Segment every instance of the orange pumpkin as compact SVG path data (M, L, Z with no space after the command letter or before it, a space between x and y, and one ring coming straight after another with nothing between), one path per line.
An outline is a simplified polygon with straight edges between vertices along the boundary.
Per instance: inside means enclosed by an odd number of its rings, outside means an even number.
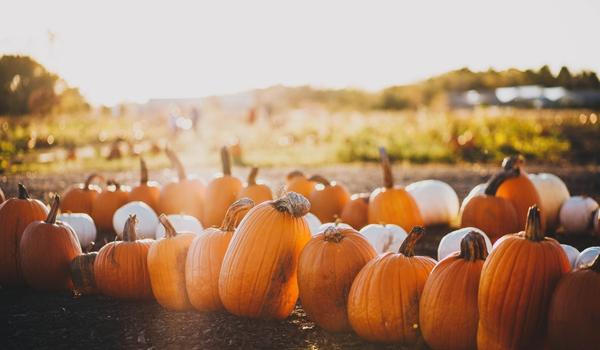
M339 218L346 203L350 201L350 194L346 187L341 184L335 182L331 182L319 175L314 175L308 180L319 183L310 194L309 200L311 204L311 212L318 217L321 222L333 222L338 218Z
M255 207L248 212L235 232L224 258L219 278L219 295L226 310L236 315L255 318L284 319L292 312L298 297L297 272L298 257L311 236L307 222L302 217L309 211L310 203L302 196L293 192L288 192L280 199L263 203Z
M494 248L483 266L478 294L479 320L477 338L477 344L479 349L540 349L544 348L548 310L552 295L560 278L570 270L570 264L563 250L558 242L550 238L546 238L541 228L540 210L533 205L529 211L525 231L503 237L497 241Z
M496 196L497 189L505 180L518 175L512 170L503 170L492 177L486 187L484 194L472 196L465 199L460 210L460 215L461 227L475 227L480 229L487 234L491 241L494 242L501 237L506 234L517 232L520 228L516 210L512 202L502 197Z
M185 262L189 247L196 235L190 232L177 232L165 214L161 214L159 220L165 229L165 238L153 242L149 250L147 262L151 285L154 296L159 304L170 310L182 310L189 309L191 305L189 301L185 286Z
M407 231L411 230L415 226L423 226L424 222L416 202L412 196L403 188L399 186L394 186L394 182L389 159L385 148L380 148L380 153L384 179L384 186L373 191L370 196L368 217L369 223L376 224L395 224Z
M417 341L419 316L419 300L427 278L435 265L435 260L428 257L414 255L414 248L417 242L424 234L424 229L415 226L401 246L398 253L386 253L369 262L358 274L352 284L348 298L348 318L353 329L360 337L369 341L385 343L399 343L411 345Z
M300 194L307 198L309 198L315 187L317 183L308 179L301 171L296 170L289 173L286 178L285 192L295 192Z
M131 214L126 222L123 234L123 241L114 241L107 244L100 249L94 263L94 272L97 288L103 294L115 298L131 300L148 300L153 298L152 289L147 264L147 258L149 249L153 241L149 239L140 240L136 240L137 235L135 227L137 223L136 215Z
M299 294L303 308L310 317L322 328L331 332L338 332L351 330L347 315L348 292L356 275L369 261L377 256L376 252L366 239L355 230L331 226L311 239L306 245L299 258L298 271L298 278Z
M421 296L419 317L421 332L426 343L433 349L462 350L477 349L478 303L478 291L481 272L484 262L488 254L484 237L476 231L471 231L461 240L461 250L445 258L436 265L428 278Z
M348 224L357 230L359 230L368 224L369 193L358 193L358 194L354 194L350 197L350 201L347 202L343 209L340 217L341 221Z
M20 244L21 267L25 281L30 286L36 289L52 291L68 290L72 289L73 285L70 274L69 264L74 258L82 253L79 240L70 225L55 221L59 208L60 200L58 195L56 195L51 209L45 221L35 221L28 225L23 234Z
M265 201L273 200L272 190L265 184L255 182L258 172L258 167L253 167L249 173L246 186L239 192L238 198L249 198L257 204L259 204Z
M231 161L228 149L227 147L221 147L221 157L223 173L216 177L208 184L206 192L206 206L202 222L205 227L216 226L222 222L229 206L237 199L239 194L243 187L242 183L238 178L231 175Z
M101 190L98 186L92 185L92 181L97 180L103 181L102 175L92 174L86 179L85 183L72 186L63 193L61 203L61 211L64 213L70 212L75 213L82 213L91 214L93 203L97 197Z
M48 210L44 204L38 200L31 199L27 190L22 184L18 184L18 197L9 199L0 205L0 285L7 287L14 286L21 286L25 284L21 270L21 264L19 250L21 239L24 231L30 223L39 220L44 220L47 216Z
M113 217L116 210L129 202L129 192L128 188L123 188L120 184L113 180L109 180L107 183L107 188L97 196L93 203L92 210L90 215L94 221L99 231L110 232L114 232L113 223Z
M185 168L175 153L171 149L167 148L166 153L170 160L173 167L177 169L178 175L178 180L165 184L161 190L159 202L159 212L166 214L185 214L193 216L201 221L203 214L205 190L204 183L198 179L189 179L186 173Z
M185 269L185 278L187 293L190 301L194 308L201 311L214 311L223 309L223 305L219 296L219 276L223 260L232 237L239 218L243 216L246 212L254 206L254 202L247 198L236 200L229 208L226 214L223 222L220 228L213 227L207 229L200 235L193 240L188 252Z
M157 213L159 209L160 192L160 188L156 182L148 182L148 171L146 163L142 157L140 157L140 170L141 168L140 184L132 189L129 195L129 201L139 201L143 202L147 204Z

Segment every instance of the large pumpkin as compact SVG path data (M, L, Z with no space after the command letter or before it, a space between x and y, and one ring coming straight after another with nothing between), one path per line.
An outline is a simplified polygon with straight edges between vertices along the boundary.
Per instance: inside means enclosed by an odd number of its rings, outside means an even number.
M0 205L0 285L9 287L12 286L20 286L24 285L24 280L22 275L19 248L23 233L27 226L32 222L40 220L44 220L47 216L48 210L44 204L38 200L31 199L27 190L22 184L18 184L18 197L9 199Z
M301 253L298 265L298 277L299 295L304 310L320 327L331 332L338 332L351 330L347 315L348 293L355 277L368 261L376 257L377 253L364 237L354 229L342 228L331 226L310 240Z
M295 192L300 194L307 198L309 198L314 189L317 184L315 181L312 181L307 178L304 173L298 170L296 170L289 173L286 177L286 184L284 188L286 192Z
M206 189L206 205L202 222L205 227L216 226L221 224L230 205L237 199L239 194L243 187L242 182L238 178L231 175L231 161L228 149L227 147L221 147L221 157L223 173L211 180Z
M479 288L479 319L477 343L479 349L540 349L544 348L548 310L552 294L560 278L570 270L569 262L559 243L553 239L545 237L541 227L540 211L535 205L529 209L525 231L503 237L497 241L483 268Z
M125 224L125 228L123 234L123 241L113 241L103 246L98 253L94 263L94 272L97 288L102 294L119 299L138 300L145 300L152 299L153 295L147 265L147 258L149 249L153 241L149 239L140 240L136 240L137 235L135 227L137 220L135 215L131 215Z
M478 292L481 270L488 253L484 236L474 230L462 238L460 252L456 252L439 262L433 270L428 278L421 296L419 321L422 334L425 341L432 349L462 350L477 349L478 303Z
M140 201L145 203L149 205L154 211L158 213L159 209L160 192L160 188L156 182L150 181L148 179L148 172L146 164L143 158L140 157L140 184L132 189L129 195L130 201Z
M340 218L343 222L348 224L358 231L368 224L368 211L369 193L358 193L352 195L349 200L344 207L341 214Z
M540 197L545 213L547 223L546 225L549 230L555 230L560 226L559 213L562 205L570 196L569 190L563 181L558 176L548 173L541 173L537 174L530 174L529 177L534 185Z
M288 192L282 198L260 204L249 211L238 227L224 257L219 279L219 294L225 309L236 315L257 318L267 318L284 319L292 312L298 297L297 272L298 257L311 236L307 223L302 217L309 211L310 204L306 198L294 192Z
M91 214L93 204L96 198L101 191L99 187L91 184L95 180L99 180L103 181L103 178L97 174L91 174L82 185L82 183L70 187L63 193L61 203L61 211L64 213L72 212L73 213L82 213Z
M197 236L193 233L187 232L177 232L166 216L162 213L159 219L161 223L165 228L166 233L165 238L153 242L148 252L148 270L153 293L158 303L169 310L184 310L190 308L190 304L185 287L185 263L189 247L192 241Z
M106 189L97 196L93 203L91 215L99 231L108 232L113 232L113 217L115 212L129 201L129 190L113 180L108 180Z
M85 249L89 246L94 244L97 237L97 230L93 220L88 214L82 213L66 213L58 216L57 220L70 225L78 237L82 249Z
M406 190L415 200L425 224L426 225L450 225L455 221L459 211L459 200L457 195L453 188L448 184L439 180L422 180L406 186Z
M57 222L56 218L60 203L59 196L55 195L52 207L45 221L35 221L29 224L23 233L19 248L21 259L21 267L25 281L30 286L36 289L52 291L72 289L73 285L70 274L69 264L74 258L82 253L79 240L71 227L67 224Z
M385 148L380 148L380 153L384 179L384 186L373 191L370 198L369 205L369 223L376 224L395 224L407 231L411 230L415 226L423 226L424 222L416 202L412 196L403 188L398 186L394 186L394 182L390 162Z
M419 317L419 300L427 278L435 265L435 260L428 257L414 255L414 248L417 242L424 234L424 229L420 227L415 227L403 243L398 253L386 253L371 261L362 269L356 277L351 287L348 299L348 318L353 329L360 337L372 342L413 344L417 341Z
M266 201L274 199L270 187L263 183L257 183L256 180L258 172L258 167L253 167L249 173L246 186L239 192L238 198L249 198L255 202L253 203L259 204Z
M198 310L203 311L214 311L223 309L223 305L219 296L219 278L222 262L234 232L234 230L241 216L254 206L254 202L247 198L243 198L236 201L230 206L220 227L214 227L206 229L203 233L194 239L189 249L186 261L185 272L186 278L185 278L187 293L192 306Z
M350 193L344 185L335 182L331 182L325 178L319 175L313 175L309 180L319 183L311 193L309 199L311 206L311 212L317 216L321 222L333 222L338 218L339 218L347 202L350 201Z

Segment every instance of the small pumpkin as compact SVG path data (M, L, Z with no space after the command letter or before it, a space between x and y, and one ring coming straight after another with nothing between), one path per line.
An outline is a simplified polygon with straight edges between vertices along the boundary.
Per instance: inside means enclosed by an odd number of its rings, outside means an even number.
M556 175L548 173L540 173L538 174L530 174L529 177L533 183L540 197L546 216L546 227L550 230L556 230L560 225L559 214L561 206L566 200L570 198L570 194L568 189L564 182Z
M419 311L419 300L429 274L435 265L435 260L428 257L414 255L414 248L417 242L424 234L424 229L416 226L410 233L397 253L386 253L367 263L354 279L348 298L348 318L353 329L360 337L369 341L385 343L400 343L408 345L415 345L418 335Z
M422 180L406 186L406 190L415 200L425 224L426 225L449 225L453 223L457 217L459 210L459 201L458 196L452 187L447 183L437 180Z
M298 193L307 198L309 198L311 194L315 189L317 182L309 180L304 173L298 170L296 170L287 174L286 180L286 184L284 190L287 192L294 192Z
M56 195L49 213L45 221L35 221L29 224L23 233L19 247L23 276L27 284L35 289L52 291L67 290L72 289L73 285L70 274L69 264L74 258L82 253L81 246L76 234L70 226L56 221L60 203L60 197Z
M440 261L431 272L424 287L420 301L419 314L420 328L425 342L433 349L462 350L477 349L478 308L478 293L481 271L488 253L484 236L476 231L471 231L462 238L460 245L460 251L456 252Z
M320 220L313 214L312 213L308 213L302 218L304 218L308 225L312 236L314 236L320 232L320 227L322 224Z
M344 185L335 182L331 182L325 178L319 175L314 175L308 180L319 183L318 184L308 198L311 204L311 212L317 216L321 222L333 222L338 218L339 218L345 205L350 199L350 194Z
M233 203L229 208L221 225L219 228L213 227L206 229L203 234L194 239L189 249L186 261L185 270L185 275L186 289L191 303L194 308L200 311L215 311L223 309L223 305L219 296L219 277L223 260L237 224L242 216L250 209L254 206L254 202L247 198L242 198Z
M326 229L311 239L304 248L300 256L298 266L298 280L299 294L303 308L313 321L322 328L331 332L338 332L351 330L347 315L348 293L355 277L368 261L376 257L377 253L364 237L352 228L344 228L332 226Z
M569 261L572 270L576 268L577 258L578 258L580 253L577 249L572 246L565 244L560 244L563 249Z
M70 225L76 234L83 249L87 247L96 240L97 234L97 230L94 222L91 217L87 214L83 213L68 213L66 214L62 214L58 216L57 220Z
M369 242L379 254L389 252L397 252L407 236L406 231L400 226L392 224L369 224L361 229L360 232Z
M87 177L84 183L77 184L68 188L62 195L61 206L61 211L63 212L82 213L91 214L93 205L94 202L101 191L100 187L94 185L91 183L95 180L103 181L103 177L94 173Z
M116 211L129 201L129 189L122 186L113 180L108 180L106 189L97 196L93 203L91 214L90 214L96 225L99 231L106 232L113 232L113 217Z
M169 310L182 310L189 309L191 305L186 291L185 270L185 263L189 247L196 235L190 232L177 232L168 219L166 215L162 214L159 218L161 224L165 227L166 233L166 238L153 242L148 252L147 262L151 285L154 296L159 304Z
M246 186L239 192L238 198L249 198L257 204L259 204L265 201L273 200L272 190L266 184L262 183L257 183L256 180L259 168L253 167L249 173Z
M342 222L348 223L348 224L358 231L368 224L368 211L369 193L358 193L352 195L349 200L344 207L340 216Z
M197 235L202 234L204 229L202 225L198 219L193 216L189 215L175 215L167 215L167 217L177 232L191 232ZM165 229L163 225L158 225L156 229L155 236L156 240L163 238L165 235Z
M438 246L437 254L438 262L455 252L459 252L461 249L461 243L464 237L471 232L476 232L481 235L484 239L486 244L486 249L488 252L492 250L492 245L491 241L487 235L481 230L477 228L471 227L466 227L451 232L442 237Z
M0 205L0 285L7 287L18 286L23 286L25 282L22 275L19 248L23 233L27 226L32 222L45 219L48 214L48 210L44 204L40 201L35 199L31 199L25 186L19 183L18 188L18 197L9 199Z
M410 230L415 226L424 226L424 221L417 204L414 198L403 188L399 186L394 186L394 182L389 158L386 150L382 147L380 150L381 163L383 171L384 182L384 186L372 191L369 203L369 223L374 224L394 224L400 226L406 231Z
M576 260L575 267L575 268L579 268L579 269L587 267L596 259L596 257L600 255L600 247L598 246L593 246L585 249L579 254Z
M565 230L565 233L570 234L588 234L592 233L594 225L594 215L599 207L598 203L592 198L587 196L574 196L566 200L562 205L559 215L561 224Z
M97 288L102 294L119 299L134 300L151 300L153 296L147 264L147 258L149 249L153 241L149 239L137 240L136 226L137 220L135 214L131 214L127 221L123 233L123 240L110 242L102 247L99 251L94 264L94 272Z
M148 180L148 171L146 163L144 159L140 157L140 184L132 189L129 195L129 201L140 201L145 203L158 213L159 208L160 194L160 189L159 185L155 182Z
M131 214L135 214L137 219L138 224L136 228L136 231L140 238L145 238L154 239L155 237L157 226L159 226L159 222L158 217L149 205L140 201L133 202L130 202L117 209L114 214L112 219L113 227L118 237L122 237L124 227L126 222Z
M73 282L74 291L75 295L89 295L94 294L97 292L94 274L94 263L98 253L96 252L88 252L77 256L70 262L69 266L71 278Z
M206 189L206 205L202 222L205 227L218 226L223 220L228 208L237 198L243 187L242 183L238 178L231 175L231 161L228 148L224 146L221 149L221 159L223 172L211 180Z

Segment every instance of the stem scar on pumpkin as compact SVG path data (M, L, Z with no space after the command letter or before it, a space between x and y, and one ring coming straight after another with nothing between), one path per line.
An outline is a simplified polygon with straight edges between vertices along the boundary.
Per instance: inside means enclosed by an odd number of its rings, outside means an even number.
M271 205L277 210L281 212L287 212L296 217L301 217L308 213L310 209L310 202L303 196L295 192L288 192L280 198L271 202Z

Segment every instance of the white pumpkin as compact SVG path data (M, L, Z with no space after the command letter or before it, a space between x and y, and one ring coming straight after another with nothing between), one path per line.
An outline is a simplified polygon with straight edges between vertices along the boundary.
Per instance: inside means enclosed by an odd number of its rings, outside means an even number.
M97 236L97 232L95 224L92 218L88 214L82 213L65 213L67 214L62 214L57 217L57 221L61 221L68 224L72 227L78 238L81 245L82 249L87 249L90 244L95 241Z
M189 215L183 215L170 214L172 215L167 215L167 217L177 232L191 232L197 235L201 235L204 229L201 223L198 219L193 216ZM164 238L165 234L165 230L163 225L158 225L156 229L155 239L160 239Z
M458 214L459 208L459 200L457 194L451 186L444 182L437 180L422 180L409 185L405 188L415 200L419 209L425 224L426 225L449 224L454 221Z
M320 232L319 229L321 225L321 221L317 218L317 216L312 213L308 213L304 216L304 219L307 223L311 232L312 236L314 236Z
M593 263L598 255L600 255L600 247L598 246L594 246L586 249L582 251L579 255L575 264L576 268L581 268L586 267Z
M577 259L580 253L577 249L572 246L565 244L560 244L563 249L568 259L572 269L574 269L575 268Z
M324 232L327 228L331 227L336 226L340 228L347 229L353 229L353 227L345 223L339 222L327 222L329 223L324 223L319 226L317 230L317 234L318 233Z
M538 174L530 174L529 177L533 183L541 199L541 205L544 209L548 230L556 230L560 225L559 215L560 209L563 203L571 197L568 189L564 182L557 176L549 173L540 173Z
M594 215L594 211L598 209L598 203L592 198L585 196L574 196L564 202L560 210L560 222L567 234L581 234L588 233L593 227L592 219Z
M392 224L387 224L383 225L379 224L369 224L361 229L359 232L364 236L379 254L387 252L397 252L401 245L407 237L406 231L400 226Z
M126 204L117 209L113 217L113 227L119 238L121 238L125 223L131 213L136 215L138 221L137 228L138 237L141 239L145 238L154 239L157 226L159 225L158 217L152 208L145 203L140 201L135 201Z
M491 241L487 235L481 230L477 228L471 227L466 227L447 233L441 240L438 246L438 261L440 261L448 256L453 253L461 250L461 242L464 236L470 232L475 231L479 233L483 236L486 243L486 247L489 254L492 249L492 245Z

